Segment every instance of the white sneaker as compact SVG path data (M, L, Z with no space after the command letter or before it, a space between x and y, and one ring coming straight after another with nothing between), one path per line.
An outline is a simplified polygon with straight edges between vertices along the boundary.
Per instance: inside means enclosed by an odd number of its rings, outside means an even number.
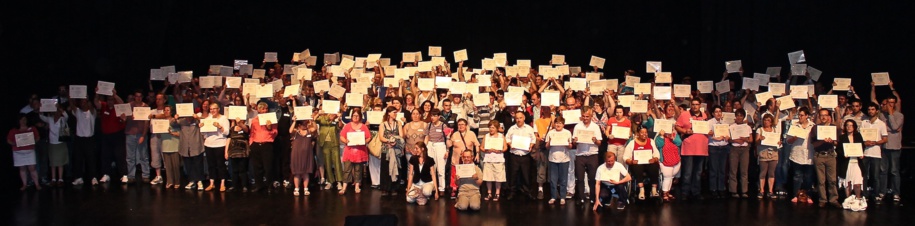
M291 184L288 180L284 180L283 182L283 186L288 188L292 185Z
M158 176L154 178L150 183L152 185L156 185L162 183L162 177L160 176Z
M126 176L122 176L121 180L120 178L121 183L128 183L129 181L128 177L125 175Z
M82 178L78 178L72 182L72 185L77 186L82 185L84 183Z
M110 177L106 174L107 175L103 175L103 177L98 181L101 183L106 183L110 181Z
M198 191L203 191L205 189L203 185L202 181L198 181L197 183L197 187Z
M99 184L99 181L95 178L93 178L91 182L92 185L95 186Z
M185 186L186 191L187 190L190 190L194 188L194 182L190 182L189 184Z

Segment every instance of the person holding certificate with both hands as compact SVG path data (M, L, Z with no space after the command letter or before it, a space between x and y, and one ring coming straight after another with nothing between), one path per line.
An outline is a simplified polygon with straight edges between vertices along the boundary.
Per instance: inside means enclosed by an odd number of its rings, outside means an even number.
M857 123L853 120L846 120L842 127L842 134L838 139L840 144L836 146L837 161L836 172L839 175L845 175L838 178L840 187L844 187L846 198L842 204L843 208L855 211L862 211L866 209L867 205L866 201L862 195L863 176L859 163L864 157L862 144L864 140L862 136L859 132Z
M365 142L371 139L371 135L369 129L362 121L362 113L359 111L352 111L351 116L352 121L344 126L340 133L340 140L346 145L344 149L343 160L343 165L344 179L342 187L339 192L340 195L345 194L348 182L353 184L356 194L361 193L361 181L363 177L364 165L368 160L368 150Z
M512 200L514 196L517 192L533 200L535 198L528 188L532 157L530 157L530 153L534 145L535 133L533 128L525 123L525 114L522 112L514 112L514 119L515 123L508 131L505 137L509 139L507 143L511 146L509 164L509 179L510 191L508 199ZM594 151L596 154L596 146Z
M647 181L652 186L651 197L658 197L657 182L659 171L658 161L660 158L660 153L657 148L655 140L648 138L648 129L643 127L639 129L634 139L626 146L623 158L630 168L638 186L639 192L638 197L640 201L645 199L644 181ZM669 132L662 130L657 133L662 136Z

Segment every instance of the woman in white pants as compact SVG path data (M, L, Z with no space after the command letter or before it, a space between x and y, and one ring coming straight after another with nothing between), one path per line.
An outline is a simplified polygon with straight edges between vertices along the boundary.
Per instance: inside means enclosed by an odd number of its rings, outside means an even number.
M428 199L434 191L436 201L439 197L439 193L434 189L439 182L436 176L436 161L432 158L428 156L428 149L422 143L418 143L415 147L414 154L409 161L406 194L406 201L409 203L416 203L420 205L425 205Z
M660 165L660 170L663 176L662 185L662 189L663 193L662 197L665 202L669 202L675 198L670 193L671 186L674 178L679 174L681 165L680 160L680 147L682 143L681 137L674 131L671 132L673 133L657 134L654 140L658 149L661 154Z
M443 163L436 165L436 176L439 182L436 186L439 192L444 192L446 184L449 184L445 177L445 162L448 158L448 151L447 147L451 141L447 139L448 135L446 131L447 126L440 120L441 116L441 111L437 109L432 109L430 112L431 121L426 130L428 135L425 139L425 145L429 151L428 155L437 162Z

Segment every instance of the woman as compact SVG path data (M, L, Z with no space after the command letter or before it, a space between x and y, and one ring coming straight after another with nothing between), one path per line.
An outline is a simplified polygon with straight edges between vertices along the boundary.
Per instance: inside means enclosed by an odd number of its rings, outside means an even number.
M762 141L766 139L763 133L773 133L780 136L780 131L777 130L774 116L770 114L765 114L763 117L763 126L757 129L756 134L757 139L756 146L757 144L759 171L759 183L760 187L757 197L759 199L765 198L764 185L768 185L768 195L770 199L775 199L778 197L774 192L775 172L778 161L778 151L781 147L781 137L768 139L778 139L778 146L763 145Z
M179 141L180 132L179 134L180 128L176 126L175 119L171 116L173 111L171 106L166 105L162 114L156 116L156 119L166 119L170 121L169 130L165 133L157 134L161 142L162 159L166 173L165 177L166 189L170 188L179 189L180 187L180 181L181 169L180 167L181 157L178 152L180 140Z
M209 115L198 124L202 128L205 126L212 126L216 128L216 132L204 132L203 135L205 137L204 142L207 162L208 174L210 178L210 184L204 191L211 191L215 189L215 181L220 180L219 191L226 192L225 180L227 176L227 168L224 158L219 158L226 155L225 151L226 139L230 129L224 127L229 125L229 121L225 115L220 114L221 108L218 103L211 103L208 107ZM212 125L206 125L203 123L212 121Z
M456 180L460 190L455 207L459 210L479 210L481 206L481 194L479 189L481 184L483 183L481 169L474 164L474 152L470 150L465 150L461 152L460 164L464 165L468 165L474 169L474 174L468 178L460 178Z
M447 140L448 134L446 134L446 127L445 123L441 121L441 111L437 109L432 109L429 113L430 120L431 120L426 129L428 136L427 135L424 142L429 150L429 155L440 163L436 166L436 170L439 183L437 188L439 192L444 192L445 188L445 184L449 183L445 176L445 167L448 157L447 146L450 145L451 141Z
M19 167L19 171L22 187L20 187L20 191L24 191L27 187L27 175L30 175L36 190L41 190L40 181L38 178L36 168L35 141L39 141L40 137L38 131L35 127L27 125L27 117L24 115L20 115L18 122L18 127L11 129L7 136L7 143L12 146L13 166L15 167ZM17 139L16 135L32 133L33 140L28 141ZM20 142L27 142L31 144L20 144Z
M663 200L666 201L670 201L674 199L674 197L670 192L674 178L679 174L681 165L680 158L682 140L679 134L672 130L671 133L661 134L656 135L655 142L660 153L660 170L663 176L662 184ZM639 130L646 130L644 127Z
M314 171L314 158L313 154L315 150L317 129L313 122L309 120L301 121L296 121L298 117L294 115L292 119L295 123L289 129L290 133L292 137L290 159L290 168L293 178L294 196L299 196L300 186L305 189L303 193L306 196L310 195L308 188L309 180Z
M415 96L411 93L406 93L404 96L404 100L403 104L405 104L404 109L405 109L410 112L411 112L416 109L417 109L417 105L415 100Z
M547 131L544 136L544 144L549 146L549 177L551 185L550 189L551 193L551 198L547 203L554 204L557 198L560 200L560 205L565 205L566 201L562 195L566 195L568 186L568 173L570 158L569 150L573 147L571 131L564 129L565 121L563 118L556 118L552 124L553 130Z
M414 155L413 151L418 149L414 146L418 143L423 144L426 138L427 134L426 130L428 123L422 120L422 115L419 109L412 109L411 112L411 122L407 123L404 127L404 133L406 137L406 150L409 150L406 154L407 159L410 159Z
M505 167L504 153L508 148L504 135L498 132L499 122L494 120L488 123L489 133L485 135L483 144L491 143L495 146L484 146L483 180L487 182L488 194L483 200L489 201L491 199L494 201L498 201L500 196L501 184L507 181ZM502 143L501 147L496 143ZM495 196L493 196L493 190L495 190ZM486 158L491 155L493 157ZM494 183L496 187L492 187Z
M707 121L712 129L708 136L709 142L708 141L709 150L708 165L709 189L714 197L721 198L725 196L726 188L726 174L725 172L728 158L728 154L731 148L728 142L730 139L730 134L714 134L714 125L729 125L724 121L722 107L715 105L712 109L713 118Z
M805 134L799 137L789 135L786 141L791 146L790 150L789 158L791 166L794 172L793 184L792 188L793 190L791 202L797 202L800 189L806 189L809 191L812 186L814 171L812 160L814 152L808 148L809 140L809 135L814 126L813 122L809 120L809 111L807 107L800 107L797 112L798 122L792 124L790 129L801 130L800 134ZM812 199L808 198L806 203L813 204Z
M379 138L382 143L382 152L380 158L381 162L380 177L380 189L383 191L382 196L396 196L397 194L393 183L400 174L399 168L400 164L398 162L403 155L404 141L403 142L404 132L402 124L396 118L398 112L395 107L387 107L381 127L382 134Z
M326 183L325 190L331 189L334 184L337 184L337 188L338 190L342 189L342 183L343 179L342 172L342 166L339 150L338 122L339 114L335 113L330 114L321 112L319 116L315 120L319 127L318 135L319 135L318 143L324 163L326 176L325 178Z
M191 190L196 188L198 190L204 190L203 183L204 151L204 141L203 136L200 131L199 119L201 114L185 115L174 114L172 125L180 127L179 138L179 153L183 159L189 182L185 189Z
M628 144L625 149L624 156L625 162L628 166L635 180L638 184L639 192L638 198L641 200L645 200L644 181L647 180L650 185L651 183L651 197L658 197L657 188L657 175L659 175L659 169L658 162L660 155L654 140L649 138L648 137L648 128L640 127L635 137L635 139ZM648 161L636 159L636 152L650 152L651 157ZM669 132L661 130L663 131L658 131L658 134L665 134Z
M366 144L371 138L371 134L368 128L362 121L362 113L359 111L353 111L351 116L352 121L344 126L339 135L342 142L347 145L344 148L343 161L344 179L342 187L338 193L344 195L348 184L353 184L356 194L362 193L360 187L363 176L364 166L368 159L368 150ZM364 137L359 138L354 136L360 132Z
M63 175L64 166L69 164L67 143L61 141L62 129L68 129L67 125L69 116L63 109L58 106L57 111L52 115L43 114L38 116L47 124L49 139L48 153L51 170L51 181L49 185L61 187L63 186Z
M422 120L427 122L431 122L431 116L430 114L434 106L433 102L427 100L421 104L420 111Z
M477 149L480 145L478 140L476 138L476 134L468 130L468 122L464 119L459 119L457 122L458 131L450 135L450 143L448 144L449 148L453 148L451 153L457 153L452 156L451 160L453 165L459 164L465 150L470 151L472 155L471 164L479 161L479 154L477 153ZM452 189L452 196L455 197L455 193L458 189L459 185L455 183L451 183L450 186ZM456 182L458 178L455 169L452 167L452 174L451 182Z
M420 142L413 145L417 149L413 151L416 154L409 160L407 187L406 193L407 191L406 201L409 203L416 203L420 205L425 205L429 197L434 193L434 197L437 201L439 197L439 193L436 189L438 182L437 177L435 177L436 173L435 160L427 155L428 151L427 147L421 142Z
M235 190L239 190L244 192L248 191L248 183L249 145L249 129L241 119L235 119L232 123L228 139L227 139L225 155L226 159L229 160L233 170L230 173L231 180L233 181L233 187L228 189L230 191Z
M843 132L839 139L839 143L836 147L838 157L836 167L837 174L846 173L845 178L839 180L841 184L845 189L846 196L849 197L843 204L844 208L856 211L864 210L867 206L866 201L862 195L862 189L863 179L862 172L858 164L859 160L865 158L862 156L857 156L847 157L844 148L844 144L855 143L859 145L864 142L862 135L859 133L857 123L853 120L849 119L844 122ZM854 190L854 195L851 194Z

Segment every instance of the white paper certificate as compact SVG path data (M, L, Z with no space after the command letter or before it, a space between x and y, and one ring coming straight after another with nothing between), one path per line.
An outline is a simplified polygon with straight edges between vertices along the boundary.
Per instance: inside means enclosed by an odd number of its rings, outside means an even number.
M630 108L633 113L647 113L648 105L648 101L646 100L633 100L630 104Z
M571 138L568 133L563 133L555 132L555 130L552 130L552 131L548 133L550 137L550 141L549 146L568 146L570 143Z
M724 124L715 124L714 127L714 136L717 137L731 137L729 126L730 125Z
M833 109L837 107L838 105L837 95L820 95L822 96L818 96L818 104L819 102L821 108L828 108Z
M313 106L298 106L294 108L294 115L296 116L296 120L298 121L307 120L312 120Z
M596 137L595 136L594 132L589 130L580 130L582 131L577 131L576 135L577 143L580 143L593 144L592 138Z
M83 85L70 85L69 88L69 92L70 98L73 98L86 99L87 95L87 86Z
M807 133L807 131L800 127L796 126L792 126L789 128L788 135L791 136L792 136L803 139L807 139L809 133Z
M671 98L671 93L672 91L670 86L655 86L653 90L653 94L656 100L670 100Z
M556 92L543 92L541 95L541 106L547 107L552 106L560 106L560 93Z
M334 114L339 113L340 109L340 102L335 100L324 100L323 99L322 108L323 113L330 114Z
M673 90L674 96L674 97L681 98L686 98L690 97L691 87L691 85L686 85L674 84L673 86L674 92Z
M709 134L707 133L711 131L710 125L708 121L698 120L693 120L691 122L693 133L698 134Z
M477 167L473 164L459 164L454 166L457 172L457 175L461 178L469 178L473 177L476 172L475 167Z
M487 150L505 150L503 149L503 145L504 143L503 138L491 138L487 137L485 140L484 148Z
M580 122L581 121L580 116L581 118L581 110L563 110L565 111L561 111L562 116L564 117L566 121L565 125L572 124L576 124Z
M30 132L25 132L27 133L23 133L15 134L15 140L17 147L21 147L33 145L35 144L35 140L34 133Z
M816 126L817 130L817 140L824 140L827 138L832 138L830 139L835 140L837 139L836 128L835 126L828 126L818 125Z
M778 142L780 139L780 133L774 132L763 132L762 135L765 139L762 140L761 144L764 145L769 146L778 147Z
M418 88L422 91L433 91L434 89L435 79L431 78L419 78L418 81Z
M274 89L272 84L262 84L264 85L257 86L256 97L261 98L269 98L273 97L273 91Z
M132 112L133 118L133 120L141 120L146 121L144 120L149 120L150 112L150 107L134 107Z
M611 137L612 135L614 139L628 139L630 136L631 128L629 127L612 126L611 129Z
M366 140L365 133L360 131L356 132L350 132L346 133L346 138L348 141L348 146L352 146L365 145Z
M152 129L152 133L156 134L167 133L169 132L170 122L168 119L151 119L150 122Z
M843 143L843 147L845 155L845 157L859 157L864 156L862 144L860 143Z
M871 74L872 80L875 84L875 86L884 86L888 85L890 80L889 77L889 73L887 72L881 72L877 73L873 73Z
M651 83L636 83L634 87L634 91L633 94L651 94Z
M194 108L192 103L179 103L181 104L176 104L176 114L180 117L192 117L194 114Z
M882 138L881 137L877 128L864 128L860 129L860 132L864 141L878 141Z
M246 120L247 118L247 107L245 106L229 106L228 109L227 116L229 120L233 120L237 119Z
M217 120L213 118L203 118L205 119L200 119L200 123L203 125L200 128L200 132L217 132L217 127L214 126L214 124Z
M730 127L730 133L732 138L749 138L751 133L750 134L750 130L749 126L741 125L735 125L737 126Z
M107 95L109 96L113 95L113 92L115 84L110 82L100 81L98 81L97 86L97 90L98 88L97 94Z
M377 125L381 124L383 121L384 111L368 111L366 113L367 124Z
M636 150L638 151L633 151L634 160L637 160L639 165L648 164L649 164L649 160L652 159L652 150Z
M512 135L512 140L511 147L515 149L528 150L530 149L531 139L530 137L515 135L513 137Z
M276 124L278 121L276 115L276 113L272 112L267 112L269 113L259 114L257 115L259 122L258 124L263 126L266 125L267 121L271 122L271 124Z
M712 93L713 89L713 82L711 81L698 81L697 84L697 90L704 94Z
M454 52L454 58L455 62L459 62L468 60L468 56L467 51L466 49L462 49Z
M851 79L849 78L835 78L834 80L835 86L833 86L833 90L840 91L847 91L849 90L849 86L851 86Z
M655 120L655 123L653 128L654 132L658 132L659 134L662 130L666 133L670 133L673 129L674 121L672 120L664 120L658 119L660 120Z

